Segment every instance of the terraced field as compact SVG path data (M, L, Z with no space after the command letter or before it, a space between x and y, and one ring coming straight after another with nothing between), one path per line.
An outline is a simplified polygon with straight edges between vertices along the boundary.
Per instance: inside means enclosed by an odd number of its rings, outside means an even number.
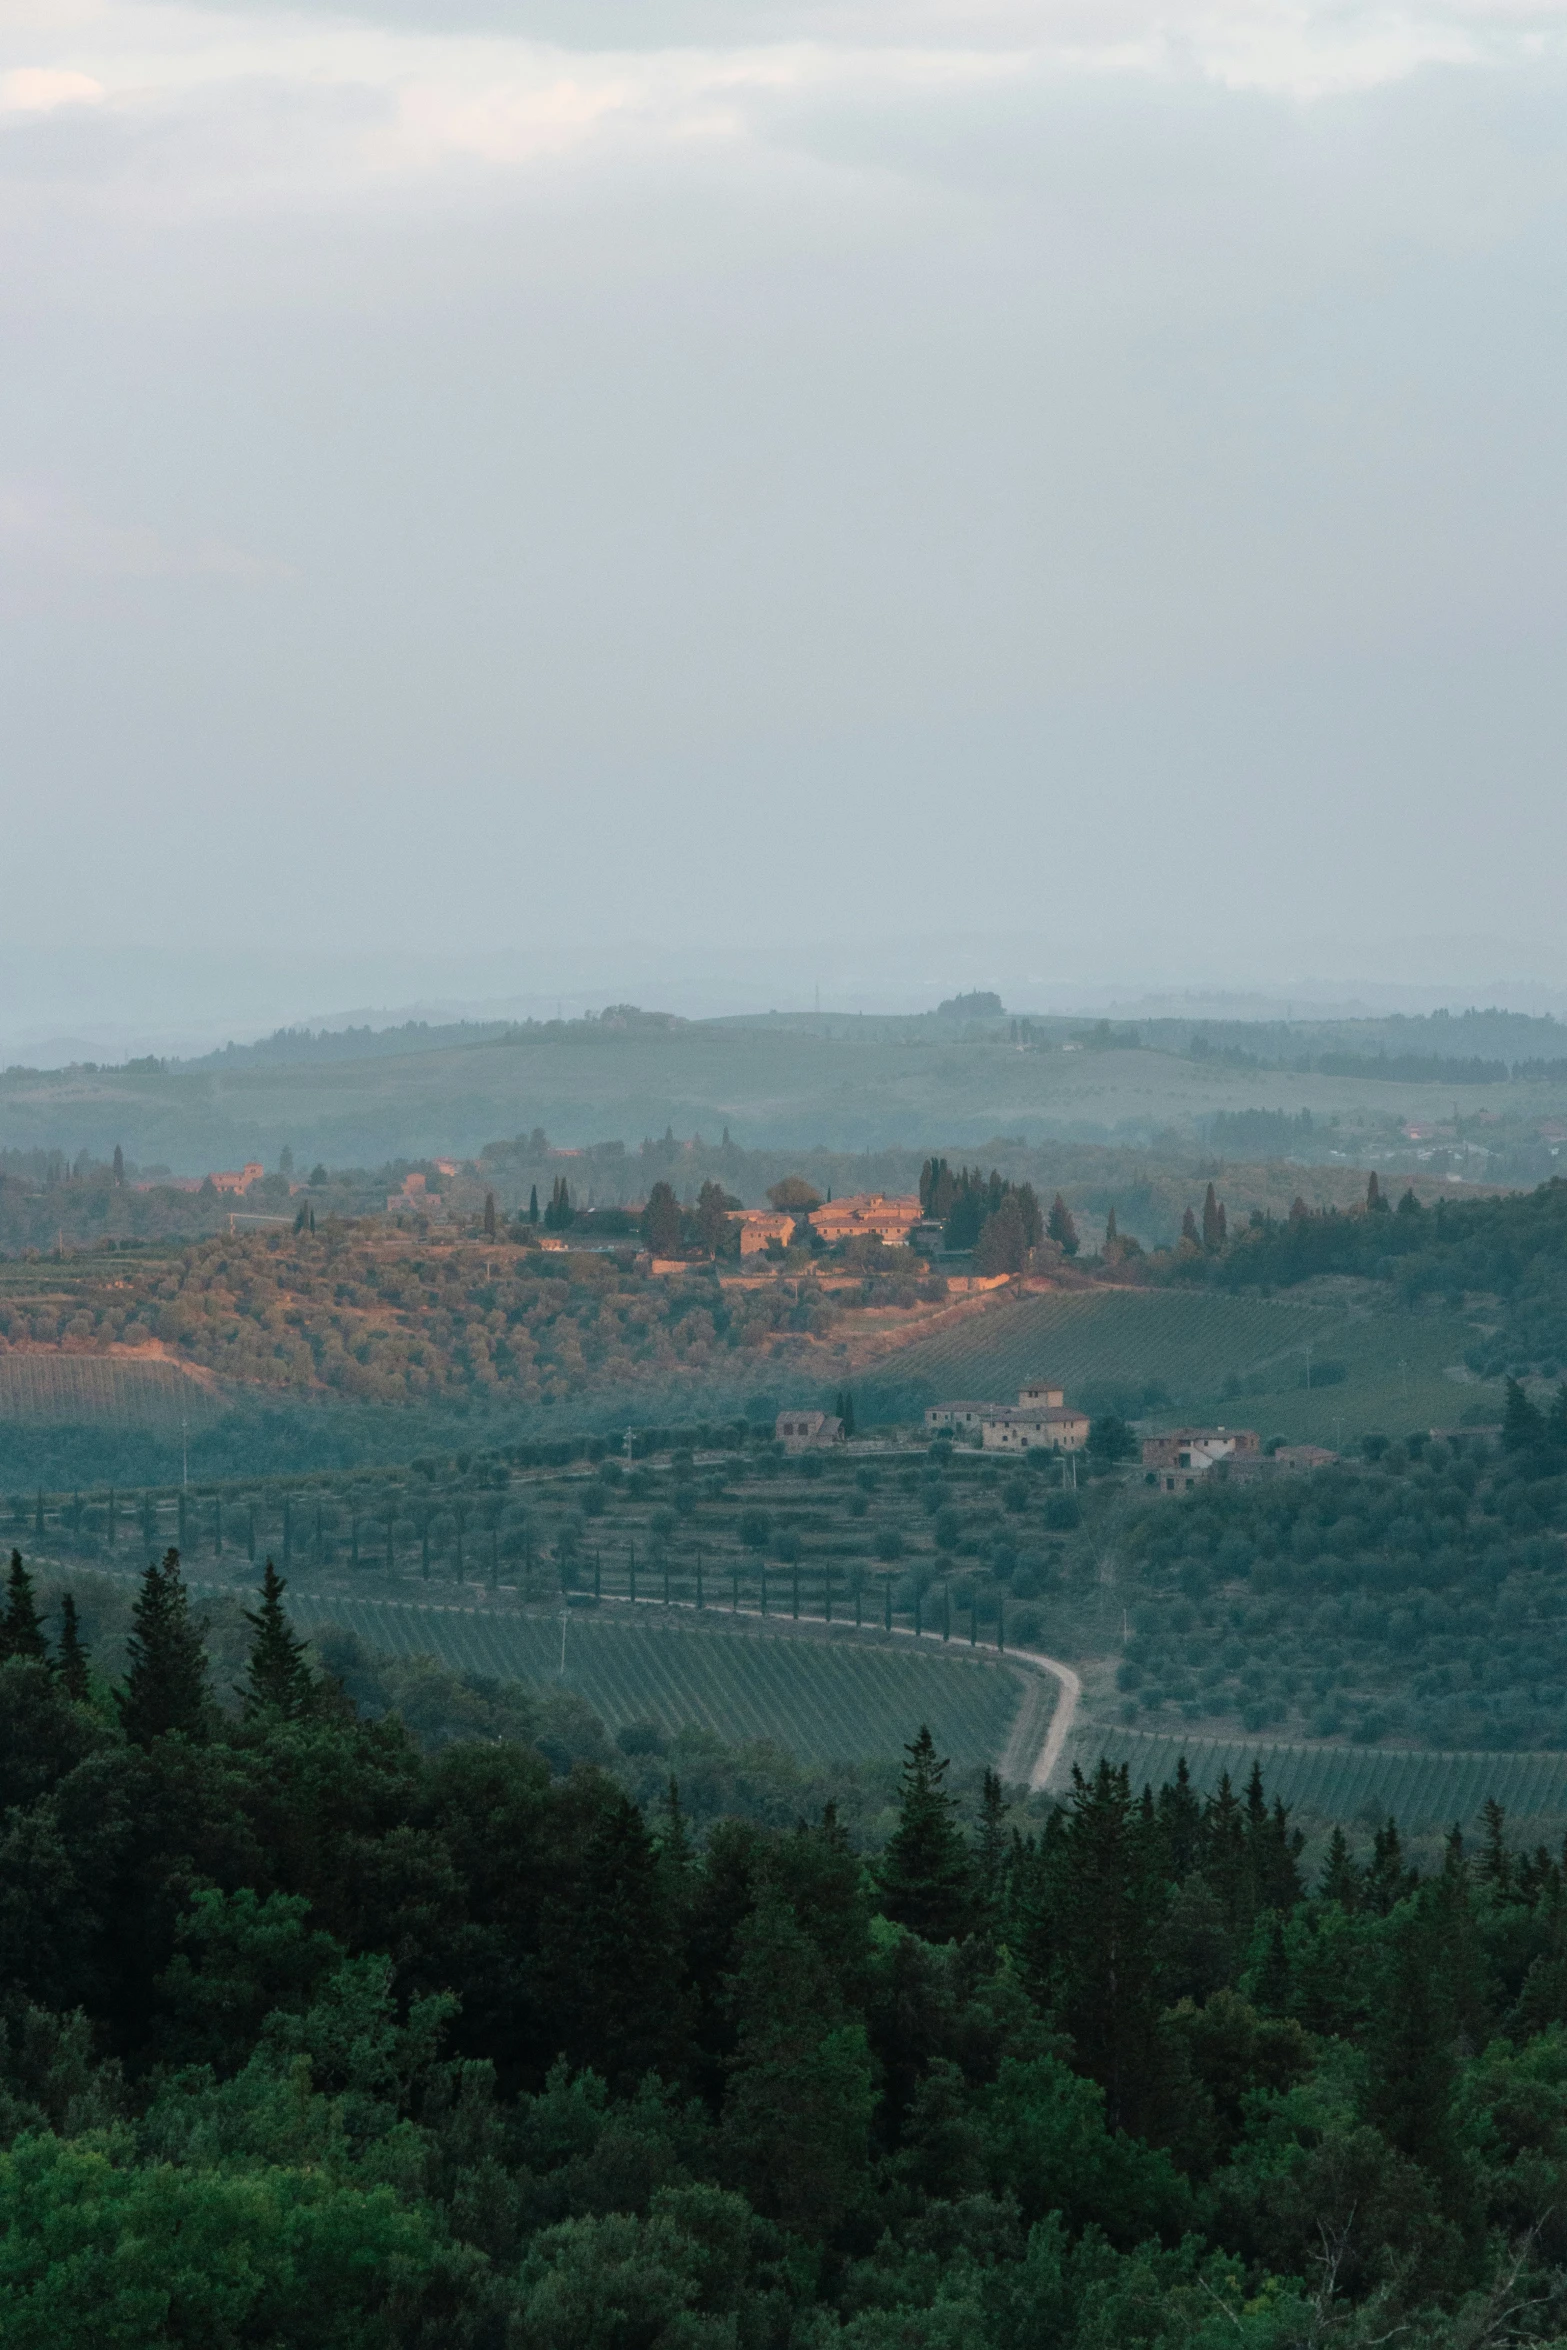
M1128 1764L1134 1786L1170 1781L1183 1754L1195 1788L1211 1792L1226 1771L1239 1789L1247 1782L1254 1761L1260 1760L1266 1789L1292 1807L1346 1823L1362 1818L1393 1816L1410 1831L1447 1828L1456 1821L1468 1830L1487 1798L1495 1797L1515 1820L1567 1815L1567 1753L1426 1753L1379 1748L1340 1748L1192 1740L1084 1725L1071 1740L1071 1759L1085 1772L1102 1756Z
M1177 1290L1108 1290L1008 1298L981 1315L897 1352L865 1386L865 1410L909 1411L944 1396L1007 1397L1028 1378L1050 1374L1075 1393L1097 1386L1122 1388L1133 1403L1150 1387L1162 1390L1174 1412L1201 1412L1302 1440L1326 1442L1370 1426L1398 1429L1453 1423L1466 1405L1491 1409L1491 1390L1458 1384L1445 1375L1472 1341L1472 1330L1457 1316L1353 1311L1336 1304L1291 1302ZM1316 1385L1305 1387L1308 1349Z
M194 1424L210 1420L221 1406L195 1381L168 1362L37 1350L0 1352L0 1423L109 1423L134 1427L165 1427L186 1417Z
M1020 1670L948 1651L940 1655L846 1639L831 1641L713 1630L606 1612L524 1615L343 1598L319 1609L301 1606L301 1622L341 1624L371 1649L399 1655L431 1654L454 1668L532 1684L564 1686L581 1695L613 1730L630 1721L654 1719L668 1731L694 1724L733 1742L769 1738L806 1761L825 1762L894 1754L927 1722L941 1750L961 1765L994 1762L1002 1752L1027 1684Z

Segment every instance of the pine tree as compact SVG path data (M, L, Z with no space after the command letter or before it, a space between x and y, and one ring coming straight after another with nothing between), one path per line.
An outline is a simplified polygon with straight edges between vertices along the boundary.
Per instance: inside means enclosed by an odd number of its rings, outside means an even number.
M1321 1899L1334 1901L1351 1913L1360 1907L1362 1888L1361 1875L1350 1855L1343 1829L1335 1824L1331 1835L1328 1857L1324 1867L1319 1889Z
M928 1727L922 1725L914 1743L905 1749L899 1823L888 1844L879 1874L885 1914L928 1941L942 1943L961 1937L971 1921L974 1890L972 1865L955 1817L956 1804L943 1785L950 1761L937 1758Z
M1479 1865L1479 1874L1482 1880L1492 1885L1500 1895L1510 1890L1513 1873L1513 1857L1506 1840L1506 1816L1504 1808L1493 1796L1484 1802L1481 1815L1484 1826L1484 1836Z
M1065 1255L1074 1256L1078 1251L1079 1239L1075 1222L1062 1194L1058 1191L1054 1198L1046 1223L1046 1235L1059 1246Z
M1060 1847L1055 2002L1058 2015L1072 2035L1079 2063L1105 2090L1107 2120L1113 2129L1137 2129L1145 2105L1158 2095L1158 2011L1154 1943L1163 1907L1156 1823L1131 1796L1128 1769L1101 1760L1091 1780L1075 1769Z
M199 1627L191 1621L177 1548L168 1549L161 1562L148 1562L133 1611L133 1628L127 1644L129 1672L118 1702L126 1735L134 1743L149 1745L158 1737L177 1731L194 1738L205 1734L209 1710L208 1668Z
M245 1615L255 1635L247 1666L246 1683L240 1691L247 1716L275 1713L296 1720L309 1710L314 1694L314 1679L305 1660L305 1645L292 1631L282 1601L287 1585L268 1556L265 1566L260 1609Z
M1432 1888L1425 1890L1414 1915L1400 1919L1391 1932L1366 2039L1369 2070L1366 2099L1368 2116L1394 2147L1440 2177L1453 2165L1451 2094L1457 2067L1455 2020Z
M67 1592L62 1599L62 1621L57 1650L57 1668L61 1684L68 1696L75 1702L85 1702L91 1693L87 1652L81 1639L77 1612L73 1596Z
M4 1614L0 1621L0 1658L44 1661L48 1653L33 1595L32 1583L19 1551L14 1548L11 1553Z
M999 1776L988 1767L984 1774L981 1798L981 1812L974 1853L979 1907L986 1922L993 1925L999 1921L1003 1906L1008 1846L1006 1819L1008 1808Z
M1178 1759L1175 1781L1162 1784L1157 1798L1155 1823L1167 1874L1178 1882L1198 1868L1202 1828L1202 1807L1191 1786L1189 1767L1183 1753Z
M1374 1834L1372 1859L1366 1873L1366 1889L1369 1906L1384 1917L1410 1892L1417 1879L1417 1873L1405 1869L1396 1821L1390 1816L1384 1827Z
M1276 1910L1271 1916L1268 1947L1255 1981L1254 2004L1266 2014L1283 2015L1288 2013L1290 1993L1290 1971L1288 1951L1282 1919Z

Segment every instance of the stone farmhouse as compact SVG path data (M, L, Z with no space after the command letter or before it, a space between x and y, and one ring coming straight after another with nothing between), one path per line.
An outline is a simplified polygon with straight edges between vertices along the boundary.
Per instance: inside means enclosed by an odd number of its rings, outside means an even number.
M786 1410L778 1414L775 1423L775 1437L792 1454L836 1444L844 1439L842 1418L815 1410Z
M845 1196L837 1201L829 1201L811 1212L812 1229L830 1246L858 1238L875 1237L888 1246L906 1246L911 1230L922 1221L923 1213L918 1198L870 1193Z
M1017 1452L1043 1449L1062 1453L1077 1452L1087 1445L1090 1423L1086 1412L1066 1406L1062 1387L1038 1380L1022 1387L1016 1406L961 1400L928 1406L924 1416L928 1432L946 1430L978 1439L983 1450Z
M1145 1484L1163 1493L1190 1491L1221 1464L1247 1465L1261 1460L1260 1441L1256 1431L1221 1427L1187 1427L1142 1440L1142 1461Z
M781 1248L788 1249L796 1228L796 1219L786 1212L769 1210L748 1210L738 1219L740 1226L740 1251L742 1258L765 1253L770 1242L776 1240Z

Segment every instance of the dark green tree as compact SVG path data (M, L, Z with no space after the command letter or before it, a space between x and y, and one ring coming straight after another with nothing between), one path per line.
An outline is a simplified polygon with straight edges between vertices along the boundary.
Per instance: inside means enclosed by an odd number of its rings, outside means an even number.
M42 1662L47 1657L47 1648L33 1594L32 1582L19 1551L14 1548L11 1553L4 1614L0 1621L0 1659L20 1658Z
M287 1585L268 1556L265 1567L260 1608L245 1615L254 1635L244 1684L240 1691L247 1716L275 1713L294 1720L308 1712L314 1696L314 1680L305 1658L305 1645L292 1630L282 1602Z
M485 1238L492 1240L496 1237L496 1212L495 1197L493 1191L486 1190L483 1214L483 1230Z
M681 1218L679 1204L673 1189L667 1181L660 1180L652 1186L641 1219L642 1236L650 1254L656 1257L672 1257L678 1252L681 1238Z
M738 1964L727 1987L736 2043L728 2074L720 2135L724 2168L760 2212L797 2235L818 2238L837 2228L866 2192L870 2126L876 2103L874 2069L862 2022L844 2014L822 1953L777 1889L767 1885L736 1937Z
M531 1226L537 1226L540 1221L540 1212L537 1187L535 1183L530 1189L530 1194L528 1212L528 1221Z
M986 1768L982 1785L980 1818L974 1847L974 1868L977 1881L979 1913L987 1925L999 1922L1004 1904L1008 1854L1007 1805L1001 1780L993 1770Z
M1429 1886L1421 1892L1411 1912L1392 1921L1368 2032L1367 2115L1396 2149L1439 2176L1450 2170L1454 2156L1450 2104L1457 2063L1457 2044L1447 1971L1442 1962L1435 1896Z
M115 1187L122 1187L125 1179L125 1161L122 1147L117 1143L114 1149L112 1164L112 1179Z
M938 1759L928 1727L922 1725L914 1743L905 1749L898 1825L889 1841L879 1872L884 1913L928 1941L944 1943L966 1934L973 1920L975 1889L973 1864L958 1824L956 1803L943 1786L950 1760Z
M1202 1246L1207 1253L1214 1254L1222 1248L1226 1235L1225 1213L1217 1198L1214 1184L1210 1181L1206 1188L1202 1216Z
M1074 1256L1078 1252L1079 1242L1076 1225L1062 1194L1058 1191L1054 1198L1046 1222L1047 1237L1057 1244L1066 1256Z
M177 1548L169 1548L160 1562L150 1562L142 1577L127 1647L129 1667L126 1684L118 1700L126 1736L134 1743L149 1747L158 1737L177 1731L192 1738L204 1736L211 1714L208 1669L199 1626L192 1621Z
M1553 1445L1567 1447L1567 1381L1560 1381L1545 1418L1546 1436Z
M85 1702L91 1692L87 1652L81 1638L77 1609L72 1595L67 1592L61 1602L61 1629L58 1642L56 1663L62 1687L74 1702Z
M1058 1848L1054 1975L1055 2003L1075 2042L1081 2064L1105 2089L1107 2118L1114 2128L1136 2128L1145 2103L1155 2095L1158 2071L1154 1944L1162 1919L1164 1897L1157 1870L1158 1836L1156 1808L1146 1819L1130 1791L1128 1769L1102 1760L1091 1780L1077 1771Z
M1025 1268L1027 1249L1023 1217L1015 1196L1008 1195L985 1221L976 1243L975 1260L978 1270L984 1274L1020 1274Z
M1136 1457L1137 1440L1127 1423L1117 1415L1108 1412L1091 1421L1087 1449L1094 1460L1105 1465Z
M1541 1444L1545 1433L1545 1421L1537 1406L1532 1402L1518 1379L1510 1376L1506 1382L1501 1442L1505 1449L1516 1452L1533 1450Z
M718 1182L709 1180L703 1182L698 1195L695 1220L697 1238L701 1246L709 1255L716 1257L728 1250L733 1229L730 1219L736 1205Z

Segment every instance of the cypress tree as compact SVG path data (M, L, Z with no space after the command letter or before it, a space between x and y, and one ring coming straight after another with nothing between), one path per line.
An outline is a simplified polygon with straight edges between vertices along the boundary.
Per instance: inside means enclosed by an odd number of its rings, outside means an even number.
M266 1560L260 1609L245 1614L254 1634L244 1686L239 1690L247 1717L274 1712L295 1720L308 1710L314 1691L313 1677L305 1660L305 1644L293 1634L282 1601L287 1582L277 1574L271 1557Z
M127 1644L129 1667L126 1685L118 1700L127 1738L144 1746L175 1730L193 1738L206 1730L209 1706L208 1670L199 1627L191 1621L178 1550L171 1547L160 1562L148 1562L133 1611L133 1629Z
M0 1621L0 1659L21 1658L33 1661L45 1661L47 1650L33 1594L32 1583L19 1551L14 1548L11 1553L4 1614Z
M483 1215L483 1228L486 1239L494 1239L496 1235L496 1205L493 1191L486 1191Z
M528 1211L528 1221L530 1225L537 1226L540 1220L540 1214L537 1187L535 1183L530 1189L530 1197Z
M74 1702L85 1702L90 1694L90 1685L87 1653L81 1638L76 1607L72 1595L66 1592L62 1601L62 1622L57 1651L57 1668L62 1686Z
M885 1914L931 1943L960 1938L969 1929L974 1899L973 1867L955 1817L956 1804L943 1785L950 1760L938 1759L928 1727L922 1725L914 1743L905 1749L899 1823L888 1844L879 1874Z

